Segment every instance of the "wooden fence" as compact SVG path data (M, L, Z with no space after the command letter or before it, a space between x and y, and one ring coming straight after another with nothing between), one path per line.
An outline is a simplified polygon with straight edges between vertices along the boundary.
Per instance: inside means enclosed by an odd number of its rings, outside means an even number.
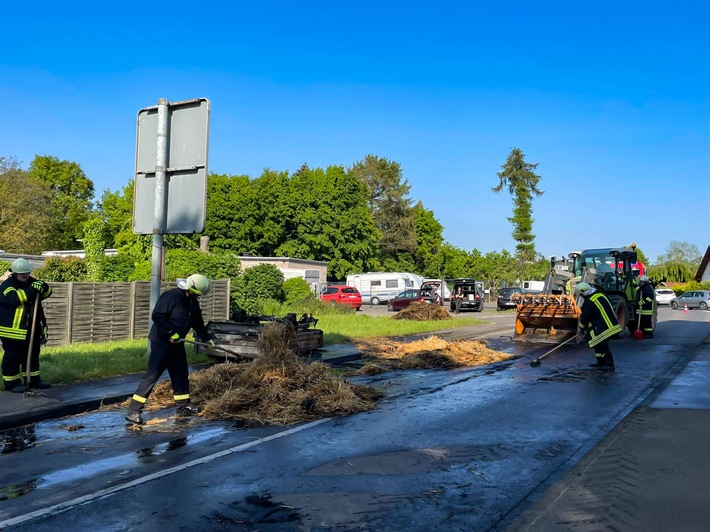
M43 302L49 331L48 346L60 346L75 343L92 343L139 338L147 338L150 300L150 282L84 283L61 283L49 282L52 289L52 296ZM201 297L200 302L205 322L212 320L223 320L229 318L229 305L230 279L212 281L212 291L207 295ZM161 293L176 286L174 283L162 283Z

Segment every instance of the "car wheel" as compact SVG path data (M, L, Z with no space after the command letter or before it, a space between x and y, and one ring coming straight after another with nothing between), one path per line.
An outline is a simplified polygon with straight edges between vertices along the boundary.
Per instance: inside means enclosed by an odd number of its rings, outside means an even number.
M336 301L332 300L330 302L330 306L333 307L335 307L337 305Z
M391 312L395 310L394 309L391 303L388 302L387 306L387 310Z
M702 301L701 303L700 301L699 308L702 310L707 310L708 308L708 306L706 302Z
M361 307L359 306L357 307L355 307L356 312L359 311L360 311Z
M675 310L676 308L677 310L678 306L677 301L676 303L675 301L670 303L671 308Z
M380 303L380 299L378 297L374 297L372 298L371 299L371 305L379 305Z

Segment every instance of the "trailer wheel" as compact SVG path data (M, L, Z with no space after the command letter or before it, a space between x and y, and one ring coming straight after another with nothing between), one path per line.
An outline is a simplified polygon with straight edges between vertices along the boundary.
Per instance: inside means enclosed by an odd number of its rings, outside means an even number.
M370 302L372 306L373 305L379 305L380 303L380 299L377 297L372 297Z

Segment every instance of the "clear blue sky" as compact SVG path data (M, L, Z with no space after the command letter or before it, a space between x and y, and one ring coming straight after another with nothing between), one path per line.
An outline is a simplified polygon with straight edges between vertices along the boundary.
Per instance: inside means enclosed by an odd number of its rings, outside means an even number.
M98 199L104 190L118 191L134 176L136 113L164 98L174 102L203 96L211 100L210 172L259 176L265 167L293 172L304 162L313 167L349 165L371 153L401 163L414 201L422 200L444 226L444 238L457 247L484 252L514 248L509 221L513 203L508 193L494 194L500 168L513 146L522 149L529 163L537 163L544 195L533 201L537 251L549 257L582 248L636 244L653 260L674 240L688 241L703 253L709 244L710 166L710 7L706 1L669 2L452 2L392 1L326 2L129 2L12 2L4 6L0 50L0 156L16 156L26 168L37 153L77 162L95 184Z

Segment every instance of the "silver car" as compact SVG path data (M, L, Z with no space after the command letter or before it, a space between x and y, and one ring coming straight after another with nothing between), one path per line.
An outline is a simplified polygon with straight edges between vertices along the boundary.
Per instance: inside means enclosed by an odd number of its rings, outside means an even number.
M687 306L688 309L693 308L698 308L702 310L707 310L710 306L710 290L697 290L693 291L688 291L680 296L673 298L670 302L671 309L684 308Z

